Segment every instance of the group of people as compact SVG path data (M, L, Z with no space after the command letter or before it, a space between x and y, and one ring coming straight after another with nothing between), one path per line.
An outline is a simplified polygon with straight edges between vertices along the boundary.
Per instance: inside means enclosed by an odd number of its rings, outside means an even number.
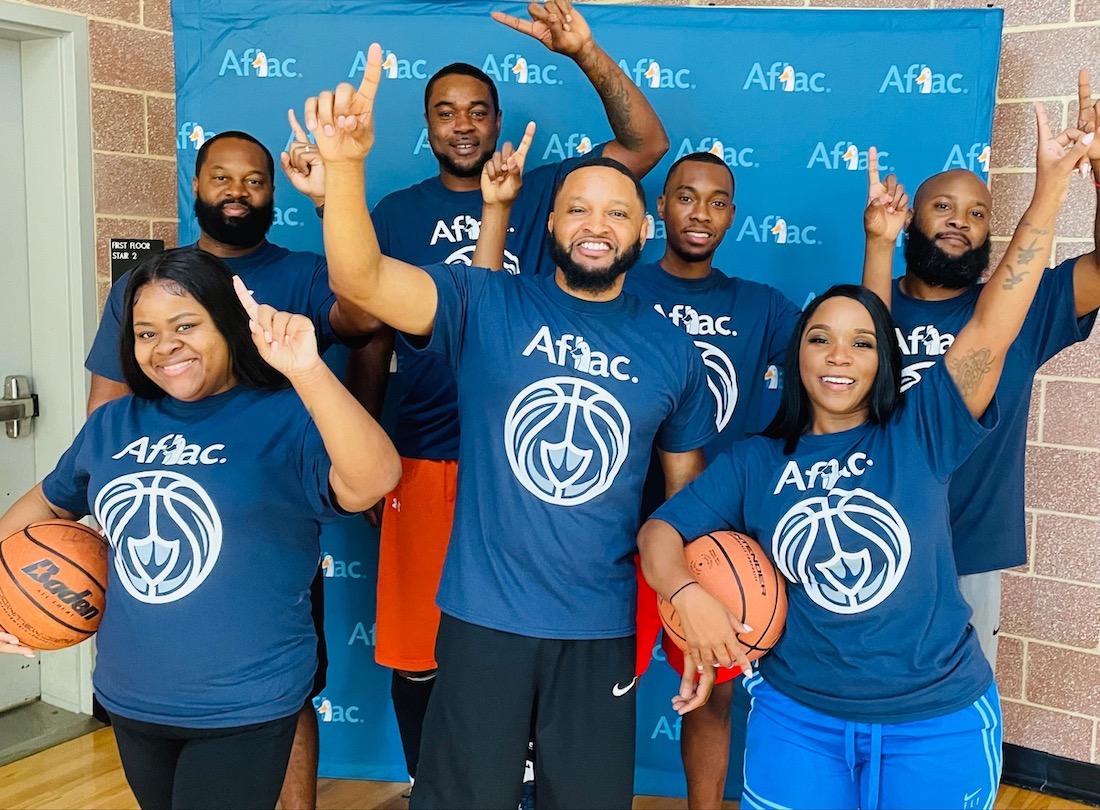
M108 604L98 636L94 691L111 716L126 776L142 808L316 806L317 722L311 699L323 687L325 664L318 535L324 522L360 512L381 523L376 658L393 671L392 696L417 808L516 808L524 796L524 763L531 758L539 808L629 808L633 794L635 687L657 639L656 596L671 600L682 622L689 651L661 642L682 683L671 704L683 717L681 745L691 808L719 806L730 759L744 760L743 808L992 807L1000 779L1001 716L994 677L1000 570L1025 562L1023 460L1032 378L1042 363L1089 333L1100 305L1100 268L1095 251L1044 270L1072 173L1100 179L1100 144L1093 141L1099 110L1082 71L1078 124L1055 136L1038 107L1035 193L1001 259L989 269L991 196L982 178L960 169L926 179L912 197L870 157L863 281L827 289L801 311L774 288L719 270L712 259L734 220L734 174L717 155L690 153L671 165L656 205L668 238L660 261L638 264L647 231L643 177L669 148L660 119L567 0L549 0L524 18L492 16L575 61L602 99L614 137L585 156L523 172L535 125L498 152L503 117L493 80L465 62L445 66L426 83L424 113L439 175L386 196L368 212L364 165L374 142L382 51L371 45L362 82L310 97L281 166L323 219L325 256L285 250L265 240L272 223L275 159L245 131L222 131L199 148L193 185L199 242L151 258L112 287L87 365L92 374L88 421L53 472L0 517L0 537L41 519L96 517L110 545ZM754 668L736 637L748 629L692 578L683 544L718 528L755 536L789 584L786 632ZM458 260L430 238L437 221L462 215L480 223ZM377 421L393 354L403 381L396 426L388 437ZM320 359L334 341L354 349L345 386ZM894 244L904 230L906 269L893 279ZM0 633L0 652L33 655L16 637Z

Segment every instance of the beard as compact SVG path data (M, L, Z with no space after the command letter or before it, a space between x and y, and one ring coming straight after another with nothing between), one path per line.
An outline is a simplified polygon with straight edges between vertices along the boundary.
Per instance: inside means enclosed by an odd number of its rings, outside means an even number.
M463 166L458 164L447 154L437 150L429 141L429 145L442 170L453 176L464 178L474 178L480 176L485 163L493 156L494 146L486 147L478 154L474 163L469 166Z
M201 230L217 242L234 247L243 248L253 247L263 241L272 224L274 216L273 200L260 207L252 206L242 199L227 199L215 204L207 204L196 195L194 206L194 212ZM231 203L243 205L249 208L249 212L240 217L226 217L223 212L223 207Z
M904 251L907 272L912 272L918 279L931 286L949 289L965 289L975 284L988 267L991 247L989 237L980 245L973 247L956 257L950 256L935 244L934 239L928 237L914 219L907 230Z
M615 258L607 268L596 270L586 269L572 259L567 246L560 244L552 234L548 234L548 246L551 256L564 275L567 285L572 289L584 292L597 294L605 292L612 287L616 280L634 265L640 256L641 244L636 242Z

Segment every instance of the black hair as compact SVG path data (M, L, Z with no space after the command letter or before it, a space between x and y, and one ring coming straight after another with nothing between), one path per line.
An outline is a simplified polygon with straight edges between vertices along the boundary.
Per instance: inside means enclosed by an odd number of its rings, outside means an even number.
M726 162L718 156L710 152L701 151L686 154L678 159L672 164L667 173L662 188L663 193L667 191L668 185L675 170L682 164L686 162L697 162L710 164L720 166L728 172L731 183L731 197L735 186L735 178L732 170Z
M646 197L644 189L638 177L626 166L615 159L603 156L598 156L578 162L560 176L555 185L551 199L553 204L556 200L559 193L566 179L573 173L579 170L594 167L609 167L631 179L644 211L646 204Z
M235 139L250 142L260 147L266 157L269 179L274 185L275 175L275 166L272 154L263 143L253 136L241 131L229 130L218 133L205 141L200 147L196 156L194 174L198 175L207 158L208 151L213 144L224 139Z
M189 294L208 311L215 326L226 341L232 370L239 384L253 388L275 390L288 386L286 378L263 360L253 342L248 323L248 317L233 288L232 271L218 258L193 246L168 250L141 262L131 273L125 289L121 319L120 356L125 381L136 396L145 399L161 399L167 394L142 371L135 356L134 305L138 292L148 284L165 282Z
M432 89L437 81L449 75L461 75L471 77L485 84L489 90L495 114L500 112L499 97L497 87L490 77L483 71L468 63L460 62L455 62L440 69L429 79L425 87L424 96L424 103L425 115L429 112L428 108Z
M847 297L863 305L869 313L874 327L878 370L868 395L869 421L875 425L885 423L904 400L900 392L902 361L893 318L882 300L873 292L861 285L841 284L832 287L815 299L805 308L797 322L786 352L783 369L783 387L778 412L773 420L763 432L764 436L784 440L784 453L790 455L812 422L812 410L811 403L801 380L799 358L803 335L812 317L821 304L833 297Z

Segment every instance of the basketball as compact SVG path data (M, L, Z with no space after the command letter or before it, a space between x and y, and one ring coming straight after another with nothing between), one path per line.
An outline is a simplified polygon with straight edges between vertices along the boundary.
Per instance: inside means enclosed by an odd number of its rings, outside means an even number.
M760 547L753 539L735 532L723 531L706 534L685 546L686 560L695 578L706 591L723 603L737 619L754 629L737 635L750 662L758 659L772 648L783 632L787 608L786 585ZM686 651L687 645L676 610L670 602L659 597L659 613L664 630L679 648Z
M79 523L59 519L34 523L0 541L0 628L14 635L26 646L41 650L53 650L71 646L91 636L98 628L105 606L105 586L107 574L107 553L105 541L97 532Z

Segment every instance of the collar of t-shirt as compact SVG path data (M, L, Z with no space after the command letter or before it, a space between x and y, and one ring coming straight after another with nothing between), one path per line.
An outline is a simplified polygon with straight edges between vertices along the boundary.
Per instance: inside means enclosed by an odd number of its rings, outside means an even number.
M983 284L974 284L957 295L949 298L939 299L924 299L915 297L905 293L902 283L905 275L894 278L893 294L907 302L912 304L931 308L938 307L945 309L953 308L962 304L969 306L975 301L981 292Z
M668 288L689 293L703 293L719 286L724 279L729 279L717 268L712 267L710 271L706 276L699 278L686 278L673 274L666 270L660 262L656 262L651 265L643 265L630 272L638 272L639 276L651 278Z
M271 243L265 239L252 251L244 255L235 257L217 257L238 274L242 271L246 273L275 261L286 250ZM201 249L197 242L194 247Z
M190 420L200 418L226 407L249 389L236 383L233 387L223 392L192 401L184 401L168 396L163 397L158 403L160 409L172 415Z

